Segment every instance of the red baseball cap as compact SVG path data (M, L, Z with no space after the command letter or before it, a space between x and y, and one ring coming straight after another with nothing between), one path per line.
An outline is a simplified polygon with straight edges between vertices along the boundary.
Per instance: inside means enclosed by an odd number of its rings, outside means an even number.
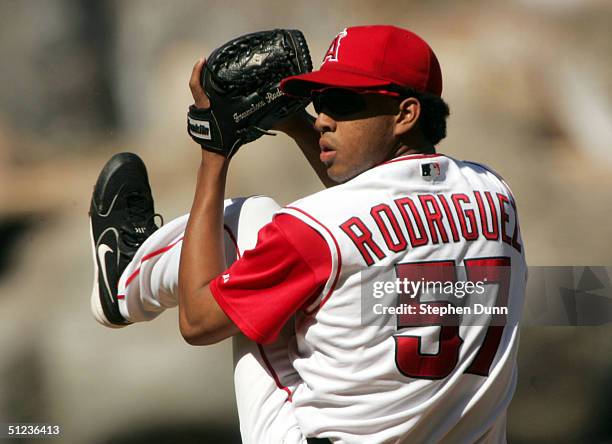
M440 96L442 92L442 78L440 66L436 56L428 44L417 35L407 30L387 25L347 27L335 37L325 55L320 70L283 79L280 86L282 91L290 95L306 97L314 90L330 87L336 87L358 89L384 89L390 84L431 93Z

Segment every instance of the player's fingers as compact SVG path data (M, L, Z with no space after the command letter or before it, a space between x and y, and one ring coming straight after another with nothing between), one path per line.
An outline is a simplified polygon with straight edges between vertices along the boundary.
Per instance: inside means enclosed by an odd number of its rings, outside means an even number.
M204 58L201 58L197 60L192 69L191 78L190 76L189 85L191 90L194 91L199 84L200 82L201 67L203 64Z
M196 105L199 108L208 108L210 105L210 103L201 84L201 78L202 70L206 62L205 58L200 58L195 64L192 70L191 76L189 82L189 86Z

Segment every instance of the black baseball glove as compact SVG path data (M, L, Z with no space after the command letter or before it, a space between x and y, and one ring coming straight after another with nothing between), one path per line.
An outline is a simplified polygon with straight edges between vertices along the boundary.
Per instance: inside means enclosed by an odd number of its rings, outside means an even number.
M205 149L230 157L235 154L239 147L260 137L264 134L274 134L267 131L278 121L304 108L309 103L308 99L290 97L281 92L279 86L282 78L308 72L313 69L306 41L302 33L297 30L276 29L244 35L233 40L214 50L208 59L202 73L201 83L206 94L210 100L210 108L200 109L192 105L188 113L188 134Z

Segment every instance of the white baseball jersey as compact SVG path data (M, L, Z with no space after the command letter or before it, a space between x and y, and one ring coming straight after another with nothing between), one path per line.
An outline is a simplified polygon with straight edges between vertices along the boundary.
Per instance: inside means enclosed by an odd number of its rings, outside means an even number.
M437 155L406 155L366 171L350 181L299 200L278 212L271 224L261 229L257 246L211 283L211 291L223 309L247 337L262 343L273 342L288 318L295 315L295 341L290 347L291 360L302 381L287 396L304 436L328 437L342 443L505 442L505 411L515 389L518 326L502 313L469 316L466 324L461 313L444 316L439 309L452 309L452 303L430 298L438 292L415 290L406 300L404 293L393 308L412 306L415 313L382 312L384 304L378 304L378 311L369 312L373 288L399 277L421 285L438 280L445 285L472 282L472 289L483 289L514 316L521 311L526 278L526 266L514 199L502 180L483 166Z

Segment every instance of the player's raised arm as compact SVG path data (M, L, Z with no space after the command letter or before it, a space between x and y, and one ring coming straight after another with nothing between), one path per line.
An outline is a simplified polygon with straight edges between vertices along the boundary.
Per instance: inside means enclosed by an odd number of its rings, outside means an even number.
M267 134L276 122L301 110L308 102L308 98L294 98L282 94L279 88L280 81L285 77L311 71L312 66L304 37L300 31L279 29L244 35L221 46L210 55L207 62L202 59L194 66L189 84L194 101L188 112L188 133L203 149L193 204L185 232L179 267L179 322L182 335L192 345L203 345L217 342L238 332L237 328L215 301L208 284L226 268L223 246L223 200L229 160L241 146Z
M223 237L223 203L229 158L216 153L214 149L202 149L202 159L199 167L195 194L188 222L185 231L180 259L179 274L179 324L181 333L187 342L194 345L202 345L216 342L236 333L237 329L216 303L208 287L209 282L225 269L225 259ZM210 110L210 102L199 81L206 60L200 59L194 66L189 84L194 100L194 108L201 110Z

